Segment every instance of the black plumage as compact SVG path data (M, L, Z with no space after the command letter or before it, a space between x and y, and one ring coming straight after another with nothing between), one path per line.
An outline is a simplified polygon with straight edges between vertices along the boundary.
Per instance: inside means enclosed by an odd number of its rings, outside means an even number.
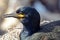
M23 30L21 34L21 40L24 40L24 37L30 36L35 33L39 31L40 29L40 16L38 12L33 8L29 7L25 7L20 9L19 10L18 8L17 13L23 12L26 16L27 15L21 22L22 22L24 26Z
M20 13L20 11L24 13L26 15L28 15L21 21L24 26L24 27L20 35L20 37L21 39L19 40L60 40L60 35L58 34L60 34L58 30L60 29L60 21L56 21L49 23L45 25L40 26L40 15L36 10L36 9L29 7L25 7L21 9L19 9L18 8L17 13Z

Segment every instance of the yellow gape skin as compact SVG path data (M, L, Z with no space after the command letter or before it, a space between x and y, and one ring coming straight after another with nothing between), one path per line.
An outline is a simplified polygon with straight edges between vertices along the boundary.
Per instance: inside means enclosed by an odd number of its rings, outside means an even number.
M16 15L18 16L16 17L23 18L25 17L25 14L23 13L21 13Z

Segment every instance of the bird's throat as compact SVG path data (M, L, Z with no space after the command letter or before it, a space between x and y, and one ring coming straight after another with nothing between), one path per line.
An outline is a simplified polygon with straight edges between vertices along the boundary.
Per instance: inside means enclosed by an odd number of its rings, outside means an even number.
M29 36L30 36L35 33L39 31L40 30L40 26L34 26L36 27L30 26L26 26L23 28L22 35L23 33L26 37Z

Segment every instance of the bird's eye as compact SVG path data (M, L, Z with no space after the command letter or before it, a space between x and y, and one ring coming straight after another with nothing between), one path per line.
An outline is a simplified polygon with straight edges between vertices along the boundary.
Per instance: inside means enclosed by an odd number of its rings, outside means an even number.
M16 15L20 18L25 18L25 14L24 13L20 13Z

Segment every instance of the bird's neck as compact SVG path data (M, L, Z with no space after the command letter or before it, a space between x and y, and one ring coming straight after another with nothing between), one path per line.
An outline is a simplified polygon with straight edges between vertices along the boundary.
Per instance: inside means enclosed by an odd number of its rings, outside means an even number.
M20 36L21 38L21 40L27 39L27 37L29 37L40 30L40 26L24 26L23 31L22 31Z
M24 26L23 31L23 32L28 35L25 36L30 36L35 33L39 31L40 30L40 26L35 26L29 25L31 26Z

